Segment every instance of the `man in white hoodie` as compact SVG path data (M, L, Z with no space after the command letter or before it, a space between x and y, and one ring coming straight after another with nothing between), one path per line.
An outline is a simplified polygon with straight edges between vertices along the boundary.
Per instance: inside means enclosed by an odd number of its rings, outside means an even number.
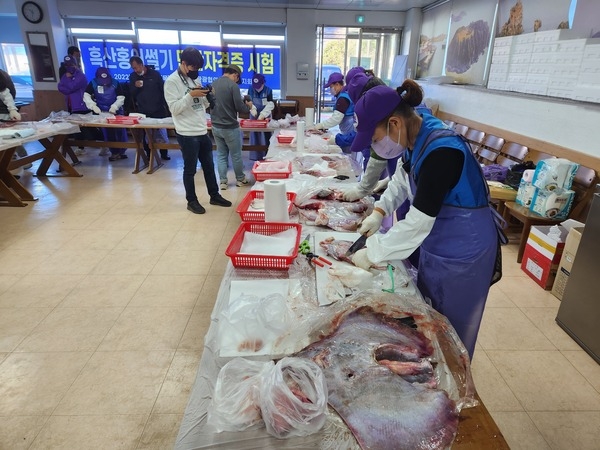
M198 214L205 214L205 209L199 202L196 194L194 177L196 173L197 161L201 163L205 181L210 198L210 205L228 207L233 204L220 195L215 173L212 148L212 142L208 135L207 123L205 110L210 105L206 97L209 91L197 83L198 71L204 65L204 60L200 52L192 47L188 47L180 54L180 64L176 71L167 78L164 87L165 99L171 112L178 142L180 146L184 162L183 173L183 182L186 194L187 209L193 213Z

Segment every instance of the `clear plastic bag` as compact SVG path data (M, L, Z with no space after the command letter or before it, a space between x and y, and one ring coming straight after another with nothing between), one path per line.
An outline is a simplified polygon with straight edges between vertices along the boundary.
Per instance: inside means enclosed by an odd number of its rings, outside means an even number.
M263 423L259 403L261 381L264 377L275 365L272 361L264 362L252 361L241 358L235 358L222 367L217 378L214 393L208 413L208 423L219 432L226 431L240 431L262 427Z
M229 308L221 312L219 331L221 338L221 342L236 342L238 351L257 352L267 343L273 343L288 330L292 322L292 316L284 298L281 294L272 294L264 297L260 297L252 295L243 295L231 300Z
M328 394L324 376L320 368L312 361L300 358L286 357L277 363L263 380L261 387L260 399L262 416L269 434L281 439L294 436L305 436L319 431L325 423L326 417Z

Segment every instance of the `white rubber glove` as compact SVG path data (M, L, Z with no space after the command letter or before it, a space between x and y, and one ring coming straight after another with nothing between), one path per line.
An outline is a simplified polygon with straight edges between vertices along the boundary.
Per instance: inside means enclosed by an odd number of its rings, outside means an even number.
M343 200L346 201L350 202L358 200L368 195L370 193L368 192L367 192L358 185L357 186L350 188L346 190L342 190L343 194Z
M14 110L10 110L9 113L10 119L16 121L20 121L21 119L21 115L18 111Z
M336 145L335 136L331 136L328 141L328 145Z
M258 120L265 120L266 118L261 112L258 117Z
M373 264L368 257L366 247L357 251L352 257L352 263L356 266L365 270L369 270Z
M384 191L387 187L388 184L391 178L387 177L382 180L378 181L376 185L374 186L373 191L373 192L377 192Z
M343 113L337 110L334 110L331 116L327 119L320 123L316 125L317 129L327 129L332 128L340 124L344 118L345 117Z
M117 108L116 108L113 106L112 105L109 109L109 113L114 114L118 113L117 112Z
M101 112L100 108L96 105L93 105L91 109L94 113L99 115Z
M256 117L258 113L257 112L256 108L253 104L252 107L250 109L250 114L254 117Z
M319 123L317 124L310 128L310 129L319 130L323 130L325 128L323 124L321 123Z
M376 209L361 223L358 229L359 234L370 236L377 232L380 228L384 217L384 215Z

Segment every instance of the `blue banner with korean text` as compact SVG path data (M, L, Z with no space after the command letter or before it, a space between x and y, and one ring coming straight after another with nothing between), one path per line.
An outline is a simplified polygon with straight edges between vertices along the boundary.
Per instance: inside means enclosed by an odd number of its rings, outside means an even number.
M87 41L82 39L78 42L81 53L83 68L89 80L93 78L98 67L108 67L113 78L121 82L127 82L132 71L129 62L130 56L139 56L146 65L152 65L161 75L165 79L176 70L179 64L179 55L187 46L164 44L140 44L135 46L130 42L106 41ZM204 66L199 72L199 77L198 81L205 85L222 76L224 68L230 64L237 64L242 70L242 81L241 88L248 89L251 85L253 72L262 73L265 77L265 84L275 90L280 89L280 74L281 52L279 47L273 46L254 46L242 47L229 45L226 49L204 46L193 46L200 51L204 58Z

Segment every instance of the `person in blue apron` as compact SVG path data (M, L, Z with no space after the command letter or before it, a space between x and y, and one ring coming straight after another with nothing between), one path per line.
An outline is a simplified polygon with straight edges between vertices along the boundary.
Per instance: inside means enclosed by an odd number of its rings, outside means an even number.
M362 67L354 67L347 72L346 77L346 85L343 89L348 95L354 105L363 93L369 89L377 85L385 85L384 81L372 74L367 74ZM335 144L342 148L349 148L354 140L356 133L354 126L349 133L338 133L330 138L329 144ZM360 150L362 157L362 164L365 175L371 155L371 150L370 145L365 148ZM384 179L387 174L382 174L383 167L377 176L377 180L381 175ZM389 170L395 170L395 164L389 163ZM353 201L363 197L363 196L346 201ZM393 175L393 171L388 173Z
M501 278L500 244L503 236L498 219L489 203L489 193L480 167L465 141L434 116L427 114L420 115L413 109L423 101L423 92L415 81L408 79L395 90L386 86L376 86L365 93L356 104L357 134L352 147L361 148L370 143L376 153L386 158L406 152L383 195L375 204L374 212L364 220L358 231L368 236L366 249L359 250L352 258L356 266L367 269L386 260L404 260L420 247L417 285L424 297L428 298L435 309L446 316L463 342L470 357L472 357L490 285ZM410 199L410 207L403 220L398 221L386 234L377 233L384 217L393 213L406 199Z
M253 104L256 107L257 117L251 116L252 119L264 120L270 118L275 105L273 101L273 92L271 88L265 85L265 78L263 74L258 73L254 73L251 87L248 91L248 95L251 99ZM250 145L264 145L268 146L272 133L270 132L250 132ZM266 156L266 152L262 151L250 151L250 160L262 160Z
M377 192L384 190L389 180L395 173L398 161L402 155L392 155L389 159L384 155L376 154L369 144L368 150L369 156L365 157L366 161L364 172L359 183L343 190L343 197L345 201L354 201ZM362 95L370 89L376 86L385 84L382 79L359 72L355 74L347 85L347 89L352 101L356 104ZM410 205L407 199L396 211L396 219L401 220L405 217ZM431 114L433 112L423 103L414 108L418 114L425 113ZM382 230L388 230L393 224L393 218L391 215L384 218ZM418 265L418 250L410 259L410 261L416 268ZM365 151L363 148L363 156Z
M351 133L354 129L354 105L348 94L344 89L344 75L339 72L335 72L330 75L324 88L329 88L331 92L336 98L333 114L327 119L311 127L314 129L320 130L332 128L339 125L340 132L343 134ZM345 153L350 153L350 146L344 146L341 150Z
M123 115L123 105L125 101L125 97L123 89L119 82L113 79L108 68L101 67L96 70L95 77L87 86L83 99L88 109L92 110L96 114L103 112L107 112L114 115ZM127 142L127 134L125 128L109 128L103 127L102 131L106 142ZM111 155L108 161L114 161L122 159L127 159L126 149L122 148L109 148Z

